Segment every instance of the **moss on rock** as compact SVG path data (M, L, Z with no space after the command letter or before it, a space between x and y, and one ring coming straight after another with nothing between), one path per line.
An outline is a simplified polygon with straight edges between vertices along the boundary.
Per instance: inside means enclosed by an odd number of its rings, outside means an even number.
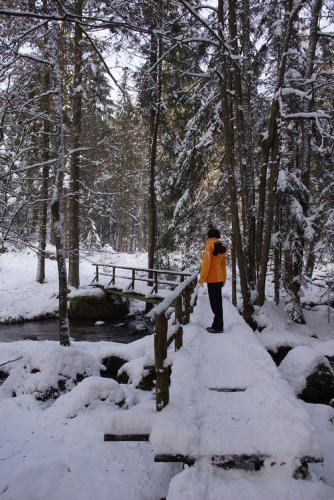
M268 352L277 366L281 363L287 354L292 350L292 346L286 345L280 345L276 350L270 349L268 349Z
M334 373L332 369L328 366L323 363L319 363L314 370L306 379L306 384L302 392L297 396L302 400L309 403L322 404L329 404L334 397Z
M118 380L118 376L117 376L119 369L128 361L124 359L113 355L103 358L102 363L105 367L105 369L101 370L100 373L101 376L107 378L111 378L115 380ZM121 382L123 383L127 383L127 381L125 382Z

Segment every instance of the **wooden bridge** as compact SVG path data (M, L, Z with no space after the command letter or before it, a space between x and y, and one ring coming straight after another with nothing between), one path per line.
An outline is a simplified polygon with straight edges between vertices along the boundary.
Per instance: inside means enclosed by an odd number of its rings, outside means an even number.
M193 274L185 272L142 268L133 268L124 266L108 265L93 263L95 267L95 276L92 282L93 286L101 288L107 293L122 296L130 299L143 301L154 304L159 304L147 316L154 320L155 324L154 350L155 356L156 384L156 408L158 412L169 402L169 369L164 365L169 347L174 342L176 351L183 346L183 325L189 323L190 315L196 302L197 294L195 290L197 282L197 272ZM173 328L168 331L168 319L174 310ZM136 282L145 284L138 290ZM111 436L106 436L106 440L112 440ZM123 275L116 271L123 271ZM101 282L101 277L106 278ZM168 280L164 276L172 278Z
M145 433L142 425L138 428L140 420L136 407L116 413L104 440L149 440L154 450L156 462L181 462L191 465L204 458L216 467L258 470L264 466L269 467L290 465L295 472L296 477L305 476L309 463L323 460L312 434L306 412L286 382L280 375L276 365L228 298L224 297L224 315L227 319L225 334L208 334L205 327L209 325L212 318L205 292L200 294L197 305L197 274L187 275L183 272L181 280L147 315L155 321L154 352L156 376L156 406L145 413ZM172 375L166 363L173 344L177 352L173 355ZM126 428L122 433L122 427L126 422Z
M191 273L186 272L122 266L118 266L110 264L93 263L95 270L95 275L91 285L102 289L109 294L122 296L130 299L143 301L153 304L158 304L174 289L187 278L191 277Z

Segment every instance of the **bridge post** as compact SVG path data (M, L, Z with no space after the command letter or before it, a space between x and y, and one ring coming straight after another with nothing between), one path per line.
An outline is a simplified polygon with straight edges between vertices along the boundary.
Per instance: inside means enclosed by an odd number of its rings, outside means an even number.
M169 398L169 379L168 368L164 366L164 362L167 356L167 339L168 321L164 313L158 314L155 319L155 332L154 341L155 359L156 381L156 410L160 411L168 404Z
M183 323L186 324L188 324L190 320L191 307L190 302L191 304L191 290L189 286L187 287L186 287L183 293L184 301L184 319Z
M182 325L183 321L182 302L182 298L180 294L175 301L175 317L177 325L177 332L175 338L175 350L179 350L182 347L183 343L183 329Z
M96 267L96 272L95 281L98 282L99 280L99 267L98 265L94 266Z

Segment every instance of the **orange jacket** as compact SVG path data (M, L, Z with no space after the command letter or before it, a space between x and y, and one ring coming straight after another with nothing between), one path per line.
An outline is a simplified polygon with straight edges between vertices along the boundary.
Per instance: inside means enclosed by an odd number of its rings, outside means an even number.
M200 274L199 283L202 284L205 282L209 283L220 282L226 282L227 273L226 270L226 253L222 254L218 254L217 256L213 255L214 249L214 243L221 241L216 238L212 238L207 241L205 249L203 254Z

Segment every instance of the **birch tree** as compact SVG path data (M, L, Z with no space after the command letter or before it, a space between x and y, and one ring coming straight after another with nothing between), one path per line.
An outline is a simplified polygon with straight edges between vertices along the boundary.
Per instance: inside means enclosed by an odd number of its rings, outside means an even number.
M68 299L66 259L64 248L63 221L62 205L63 201L63 185L65 165L64 125L60 64L59 58L60 54L60 43L61 31L59 22L53 20L50 36L50 52L52 60L52 70L54 94L55 136L56 159L54 177L55 177L53 191L51 206L54 228L57 258L59 290L59 326L60 344L64 346L70 345L70 334L67 303Z

